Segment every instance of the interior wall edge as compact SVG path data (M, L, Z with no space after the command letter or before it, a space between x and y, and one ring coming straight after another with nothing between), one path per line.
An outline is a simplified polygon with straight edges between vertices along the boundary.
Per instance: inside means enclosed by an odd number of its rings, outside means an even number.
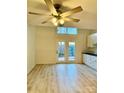
M34 68L36 64L35 59L36 61L35 56L35 49L36 45L35 47L36 38L35 40L36 36L35 34L36 32L36 27L28 24L27 27L27 73L31 73L29 72Z

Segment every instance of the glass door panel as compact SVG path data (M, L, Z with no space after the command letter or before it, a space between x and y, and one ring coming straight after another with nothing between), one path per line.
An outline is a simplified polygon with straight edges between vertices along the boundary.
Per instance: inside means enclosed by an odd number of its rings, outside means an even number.
M68 61L74 61L75 59L75 42L68 42L69 46L68 44Z
M58 43L58 48L57 53L58 51L57 56L59 58L57 58L59 62L61 62L65 61L65 42L61 41L59 42Z

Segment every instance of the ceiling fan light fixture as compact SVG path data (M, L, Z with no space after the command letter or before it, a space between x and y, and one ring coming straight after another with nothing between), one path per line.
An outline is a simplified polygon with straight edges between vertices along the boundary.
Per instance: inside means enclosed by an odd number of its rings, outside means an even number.
M59 20L59 21L62 26L64 24L64 20L62 19Z
M57 26L58 26L58 22L55 22L54 25Z
M56 23L57 22L57 18L53 17L52 20L53 23Z
M49 15L50 17L46 19L46 20L41 23L44 24L50 21L56 26L63 26L66 21L71 22L79 22L80 20L79 19L71 18L67 18L67 17L79 12L81 12L83 10L81 6L76 7L70 10L63 12L62 7L61 9L62 5L63 4L55 3L54 5L53 0L44 0L51 14ZM42 15L44 14L32 12L28 12L29 14L38 15Z

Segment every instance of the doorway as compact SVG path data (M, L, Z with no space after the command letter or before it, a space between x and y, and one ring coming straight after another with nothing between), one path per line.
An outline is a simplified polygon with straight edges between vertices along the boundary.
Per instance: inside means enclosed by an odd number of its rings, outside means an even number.
M75 57L76 46L75 41L58 41L57 44L57 63L74 63L76 58Z

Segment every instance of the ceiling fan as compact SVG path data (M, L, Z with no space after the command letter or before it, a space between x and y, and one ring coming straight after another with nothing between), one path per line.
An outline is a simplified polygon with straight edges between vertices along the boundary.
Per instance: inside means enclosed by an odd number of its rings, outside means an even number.
M41 23L44 24L52 20L52 22L55 26L62 25L63 25L65 21L70 22L77 22L81 21L79 19L71 18L68 17L78 12L80 12L84 9L81 8L81 6L79 6L68 11L64 12L62 12L60 8L61 8L61 4L53 4L51 0L44 0L47 6L51 13L51 15L49 15L50 17ZM38 15L43 15L41 13L29 12L28 11L29 14Z

